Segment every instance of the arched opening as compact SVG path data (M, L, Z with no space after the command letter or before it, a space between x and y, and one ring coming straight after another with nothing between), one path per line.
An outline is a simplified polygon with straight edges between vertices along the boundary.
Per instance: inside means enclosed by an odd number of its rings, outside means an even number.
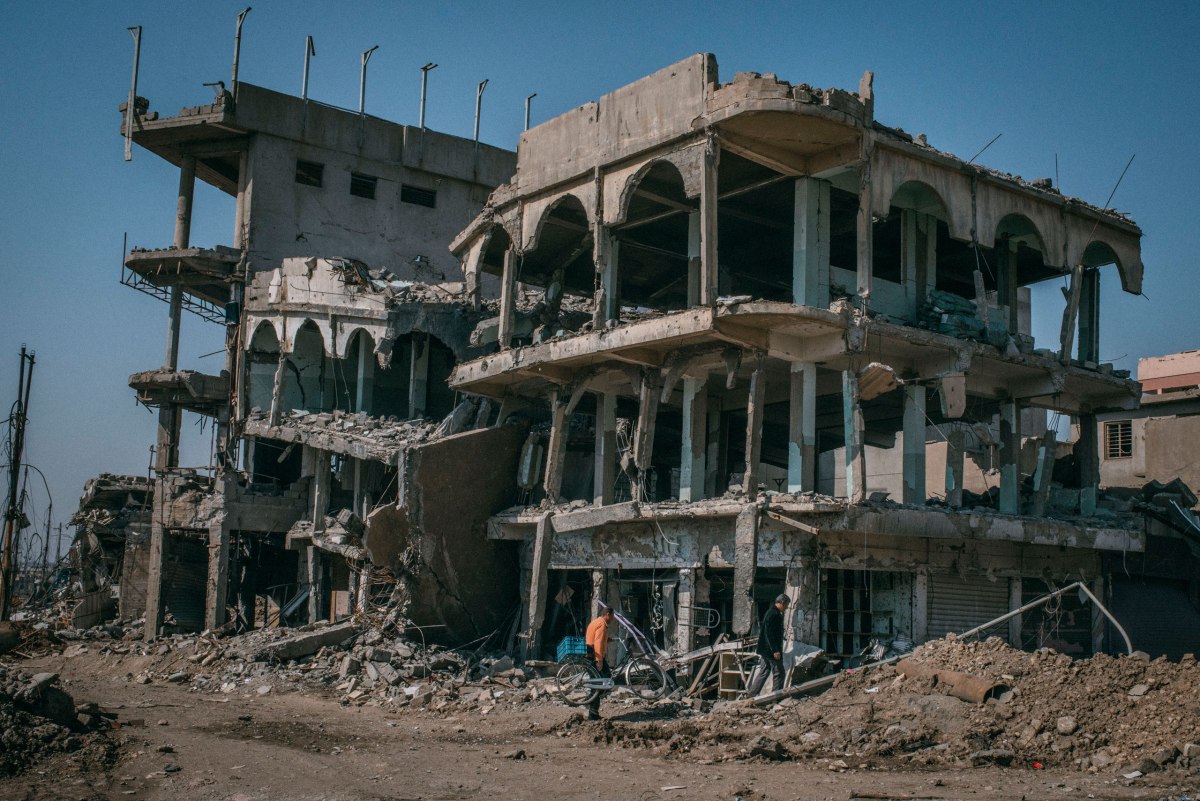
M286 410L301 409L308 411L322 411L331 407L331 398L326 398L327 371L323 338L315 323L310 320L305 322L296 334L292 350L285 360L282 409Z
M939 271L942 255L937 248L943 228L948 233L948 211L940 195L930 185L917 181L906 181L897 188L892 197L886 215L872 222L872 281L871 304L873 309L910 322L916 322L933 289L945 289L938 285L942 278ZM969 281L970 297L975 297L973 276Z
M338 406L348 411L368 411L368 406L372 397L376 362L373 339L366 331L360 329L352 335L347 345L344 358L339 360L335 376L336 394L340 402Z
M689 255L699 255L698 201L686 198L682 176L675 164L665 161L653 163L634 183L629 191L625 222L615 228L614 237L617 254L618 293L620 304L670 310L687 308L688 302ZM693 242L689 248L689 228L694 232L690 238Z
M370 405L366 410L370 415L401 420L420 418L441 419L453 409L455 395L446 382L456 362L452 349L436 338L419 330L397 337L392 346L391 359L387 367L375 366L370 387Z
M519 280L524 283L551 289L556 283L566 293L591 298L594 287L593 236L583 204L576 196L568 194L556 201L543 216L539 224L536 248L523 254Z
M727 151L721 151L717 184L718 194L718 240L720 252L718 275L718 294L748 295L754 298L790 302L793 298L793 263L796 196L796 182L770 168Z
M279 359L279 342L273 326L267 322L262 322L251 337L250 345L246 355L247 385L246 399L249 409L257 409L262 412L269 411L272 401L274 378Z

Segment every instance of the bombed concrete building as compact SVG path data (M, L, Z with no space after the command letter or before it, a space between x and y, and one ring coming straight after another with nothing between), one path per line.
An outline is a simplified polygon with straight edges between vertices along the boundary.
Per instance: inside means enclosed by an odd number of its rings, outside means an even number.
M394 608L443 626L445 636L462 639L495 622L470 607L505 613L517 571L512 549L476 537L488 515L515 500L515 470L524 432L520 426L489 427L489 404L459 403L446 381L454 364L487 353L467 341L487 306L466 304L457 264L446 248L452 238L482 207L491 189L513 174L515 154L473 141L387 121L241 83L219 91L214 102L162 118L140 97L132 113L123 105L124 133L141 147L179 167L178 204L171 247L130 252L123 282L168 302L167 347L164 365L129 377L141 403L157 409L159 422L145 576L138 586L121 586L123 613L140 613L132 599L143 594L148 638L162 631L304 623ZM178 369L179 325L184 310L226 327L226 367L216 376ZM199 178L236 198L231 244L196 247L189 239L195 181ZM182 410L209 417L215 422L215 465L206 473L180 465L178 444ZM493 461L477 470L457 467L464 454L483 449Z
M770 74L742 73L721 84L713 55L689 58L529 130L520 137L516 175L454 241L470 294L488 277L501 281L499 316L478 326L476 342L496 341L500 350L456 365L450 387L497 401L501 417L542 415L521 454L522 503L490 518L488 537L520 543L522 614L518 645L539 659L590 616L595 600L617 604L666 651L689 651L721 635L746 636L777 592L792 596L788 634L793 652L814 645L834 655L855 654L873 638L928 639L986 622L1055 586L1081 579L1106 598L1111 567L1104 557L1143 552L1148 537L1143 519L1099 494L1098 413L1137 407L1139 385L1098 358L1100 274L1106 272L1131 294L1141 289L1140 229L1125 216L1063 195L1048 181L1027 181L970 163L874 119L871 74L852 92L787 83ZM1107 647L1105 621L1072 596L1050 617L1039 611L1016 617L1002 633L1012 640L1086 654ZM1060 340L1033 342L1029 286L1051 279L1068 281ZM999 485L987 495L965 492L964 453L990 453ZM1046 412L1069 415L1083 432L1064 464ZM534 309L521 308L529 290L543 299Z

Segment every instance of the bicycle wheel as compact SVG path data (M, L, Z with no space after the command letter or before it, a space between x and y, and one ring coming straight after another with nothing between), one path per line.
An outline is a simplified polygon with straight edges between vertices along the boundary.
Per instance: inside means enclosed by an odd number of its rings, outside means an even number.
M660 665L649 657L641 656L632 660L626 669L625 676L627 686L641 699L647 701L657 700L666 694L669 684L668 678Z
M569 705L582 706L591 703L598 695L600 690L587 686L586 682L600 677L600 672L593 662L583 657L577 657L564 662L556 673L554 690L561 700Z

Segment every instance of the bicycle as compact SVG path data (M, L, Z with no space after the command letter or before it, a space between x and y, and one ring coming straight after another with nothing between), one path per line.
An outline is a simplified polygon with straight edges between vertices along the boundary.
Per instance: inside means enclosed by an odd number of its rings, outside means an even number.
M567 658L561 665L555 675L555 692L567 705L580 706L591 704L600 694L614 690L620 681L641 700L649 702L662 698L672 686L671 680L658 662L649 656L655 650L648 638L622 614L616 613L613 618L629 633L640 654L630 648L623 659L612 669L609 677L602 676L593 658L583 655L575 655Z

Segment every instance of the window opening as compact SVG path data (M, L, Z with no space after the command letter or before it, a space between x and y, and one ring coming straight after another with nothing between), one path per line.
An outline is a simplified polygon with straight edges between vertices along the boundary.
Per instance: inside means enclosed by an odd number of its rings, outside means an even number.
M401 190L401 202L424 206L430 208L436 208L436 191L413 186L402 183Z
M323 172L324 164L298 159L296 163L296 168L295 181L300 184L309 186L320 187L323 185Z
M1105 423L1105 454L1107 459L1126 458L1132 456L1132 420L1124 420Z
M373 200L376 196L376 189L378 177L352 172L350 178L350 195Z

